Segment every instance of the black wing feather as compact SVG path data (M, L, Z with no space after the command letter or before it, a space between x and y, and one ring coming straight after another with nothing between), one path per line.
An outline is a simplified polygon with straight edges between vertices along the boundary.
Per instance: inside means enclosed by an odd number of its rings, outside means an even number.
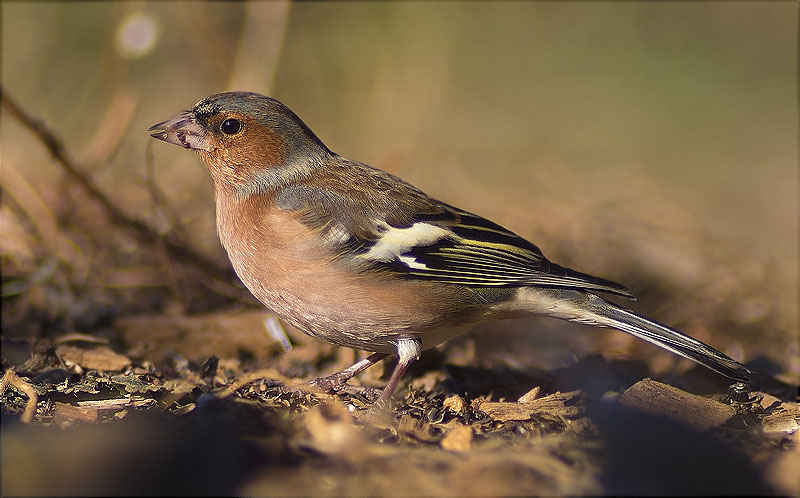
M408 278L416 278L477 287L514 287L527 286L560 287L612 293L630 298L635 298L626 287L611 281L572 270L550 262L537 246L499 225L479 216L444 205L446 215L442 213L429 217L420 217L419 222L429 223L449 229L453 234L428 245L415 247L399 256L413 259L417 264L410 266L398 260L392 262L391 267Z

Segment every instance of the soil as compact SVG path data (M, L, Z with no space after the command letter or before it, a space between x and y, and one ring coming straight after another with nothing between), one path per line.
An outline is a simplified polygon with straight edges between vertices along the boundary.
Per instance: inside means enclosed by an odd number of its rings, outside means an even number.
M759 391L727 391L727 381L698 368L689 370L678 387L641 376L649 367L642 362L587 358L553 371L488 364L481 352L485 335L467 336L447 347L427 353L412 367L395 395L392 408L377 409L359 395L331 395L314 390L306 381L345 366L360 357L287 329L285 338L267 333L264 312L239 310L203 315L157 314L117 320L104 335L67 334L51 339L3 340L2 495L389 495L746 495L798 495L798 404L792 401L797 387L772 379ZM350 382L355 385L382 387L380 364Z

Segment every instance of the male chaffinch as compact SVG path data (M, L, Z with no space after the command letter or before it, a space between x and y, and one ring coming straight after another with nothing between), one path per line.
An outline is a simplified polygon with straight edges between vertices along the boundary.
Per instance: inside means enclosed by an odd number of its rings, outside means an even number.
M749 382L751 373L745 366L700 341L603 299L598 292L634 298L625 286L550 263L536 246L497 224L437 200L391 174L333 153L290 109L277 100L254 93L228 92L209 96L176 116L150 128L152 137L196 151L208 167L214 183L218 234L238 276L249 290L266 306L306 334L339 345L374 352L371 356L338 373L314 381L327 390L340 390L348 379L390 354L398 355L398 363L378 401L386 404L410 363L424 351L461 334L482 320L531 313L624 331L694 361L737 381Z

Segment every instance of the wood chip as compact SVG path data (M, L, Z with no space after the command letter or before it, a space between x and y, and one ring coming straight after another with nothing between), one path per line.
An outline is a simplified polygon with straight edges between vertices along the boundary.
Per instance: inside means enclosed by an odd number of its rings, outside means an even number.
M85 342L95 344L108 344L108 339L87 334L84 334L75 332L63 335L55 339L54 342L58 344L70 342Z
M539 397L541 389L539 386L536 386L518 399L518 402L524 404L532 403Z
M458 424L448 431L442 440L441 443L442 448L449 451L458 452L468 452L472 447L473 439L473 431L471 427L462 424Z
M513 421L523 421L531 419L533 412L529 406L510 402L492 402L484 401L478 407L479 410L485 413L495 420L502 422Z
M32 384L31 384L17 375L13 368L8 368L0 381L0 394L4 393L10 385L29 397L24 411L20 420L24 423L30 423L35 415L38 400L38 396Z
M131 364L131 360L127 357L116 353L106 346L100 346L90 349L85 349L65 344L57 346L57 352L66 362L78 365L83 368L104 371L118 371L123 369Z
M53 412L53 419L56 424L62 427L68 426L75 422L96 422L99 418L99 409L85 406L76 406L66 403L55 402Z
M563 393L558 392L539 398L527 402L526 405L539 412L543 411L556 413L563 416L572 416L581 410L575 406L566 406L566 403L580 396L581 391L577 390Z
M580 390L564 393L557 392L541 398L534 399L526 403L479 401L473 408L480 410L499 422L530 420L534 414L547 414L569 418L577 416L583 411L577 406L567 406L565 403L580 395Z
M666 417L686 425L699 431L706 431L721 426L735 415L736 411L733 407L711 399L686 392L672 386L649 379L645 379L638 382L626 390L620 397L620 405L654 415Z
M115 411L130 407L142 407L154 405L156 404L156 400L151 398L135 398L128 397L124 398L117 398L97 400L91 400L77 401L76 403L78 407L97 410Z
M800 404L787 402L782 402L777 398L766 393L759 393L762 397L760 404L763 408L771 407L769 414L764 416L761 421L761 428L765 433L780 434L778 433L793 434L800 429Z
M418 419L404 413L399 420L397 429L398 433L407 435L420 441L429 442L434 439L431 434L431 424L425 421Z
M332 402L319 405L308 411L303 418L304 423L309 435L309 440L304 442L305 446L310 447L321 453L331 454L352 452L353 448L359 448L366 443L360 432L353 423L353 417L342 403Z

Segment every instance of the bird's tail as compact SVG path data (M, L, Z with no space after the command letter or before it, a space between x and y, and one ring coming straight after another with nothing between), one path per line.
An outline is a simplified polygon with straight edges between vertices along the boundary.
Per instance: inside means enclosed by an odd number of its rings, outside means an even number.
M559 289L540 290L527 296L528 303L532 297L538 301L539 313L543 312L542 307L546 307L549 315L568 320L604 327L618 329L696 362L727 377L742 382L749 383L753 374L747 367L704 343L665 325L639 315L591 293Z
M659 346L707 367L725 376L738 381L747 383L751 381L752 372L745 366L706 344L672 328L636 314L612 303L606 301L604 306L600 306L600 313L612 322L611 327L618 329Z

